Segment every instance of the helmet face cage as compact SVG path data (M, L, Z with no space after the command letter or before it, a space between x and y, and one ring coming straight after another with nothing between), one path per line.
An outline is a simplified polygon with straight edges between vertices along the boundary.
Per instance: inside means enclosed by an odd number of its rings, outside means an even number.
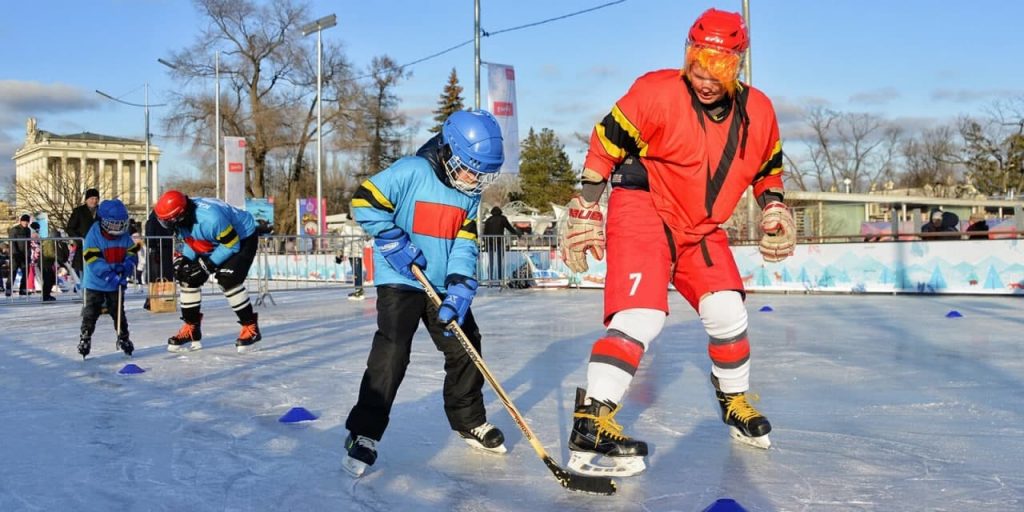
M496 180L498 172L486 173L479 172L463 162L460 156L452 154L444 163L450 183L457 189L462 192L473 196L480 195L484 189ZM462 179L465 175L460 173L466 173L475 178L471 181L467 181Z
M127 232L129 227L129 219L107 219L103 218L101 221L101 227L103 231L111 235L115 235L116 236L121 235Z
M173 230L182 219L184 215L182 212L182 214L169 219L165 219L157 217L158 222L163 228Z

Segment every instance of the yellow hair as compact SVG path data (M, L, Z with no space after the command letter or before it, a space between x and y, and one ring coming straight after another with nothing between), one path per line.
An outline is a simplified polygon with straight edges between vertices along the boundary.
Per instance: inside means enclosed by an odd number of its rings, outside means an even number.
M685 75L693 63L697 64L723 85L729 95L733 95L738 87L738 78L742 54L705 47L692 45L686 48L685 64L682 71Z

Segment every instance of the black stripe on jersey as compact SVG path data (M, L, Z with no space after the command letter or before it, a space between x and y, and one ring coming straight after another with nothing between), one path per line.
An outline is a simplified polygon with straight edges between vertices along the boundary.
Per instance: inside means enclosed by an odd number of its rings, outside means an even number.
M100 249L96 248L88 248L83 252L83 257L84 261L90 263L100 258L101 254Z
M358 200L362 200L369 204L373 208L391 213L394 212L394 208L389 205L386 205L377 200L372 191L368 189L364 183L354 194L352 200L354 204Z
M600 123L604 129L605 138L614 145L622 149L625 155L640 155L641 151L637 142L624 127L617 122L612 113L608 113Z
M231 245L237 241L239 237L236 231L233 227L234 226L230 226L220 233L217 237L217 242L223 245Z
M762 169L755 176L753 181L755 182L768 176L777 174L782 171L783 161L783 152L779 148L766 163L762 165Z

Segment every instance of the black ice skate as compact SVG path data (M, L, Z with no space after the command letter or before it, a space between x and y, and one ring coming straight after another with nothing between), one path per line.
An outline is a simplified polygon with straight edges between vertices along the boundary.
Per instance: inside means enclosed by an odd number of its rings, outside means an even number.
M365 300L365 293L363 288L358 288L353 292L348 295L348 301L361 301Z
M91 336L83 332L80 337L80 341L77 348L80 355L85 359L91 350Z
M345 442L345 446L347 453L342 462L344 469L354 477L360 477L366 470L369 466L373 465L377 457L376 441L370 438L363 436L355 436L350 433Z
M456 431L470 446L478 449L495 453L506 453L507 449L504 445L504 436L501 430L489 423L486 422L468 431Z
M134 350L134 346L132 342L129 338L127 334L123 334L117 339L116 346L117 350L123 351L126 356L131 356Z
M254 312L251 321L246 323L239 322L242 326L240 334L235 343L237 352L244 353L257 350L254 344L262 339L257 321L258 315Z
M570 459L567 465L570 469L581 474L599 476L631 476L642 472L646 467L644 458L648 453L648 447L645 442L633 439L622 434L623 427L613 419L619 408L616 404L592 399L586 404L586 391L577 387L573 428L569 439ZM611 465L602 465L594 462L599 458Z
M200 326L202 318L200 314L199 321L193 324L186 321L176 334L168 339L167 350L171 352L186 352L190 350L198 350L202 348L201 340L202 334Z
M768 449L771 444L768 434L771 430L771 423L748 402L745 393L721 393L718 380L712 373L711 380L715 388L716 396L722 412L722 420L730 429L730 436L740 442L759 448Z

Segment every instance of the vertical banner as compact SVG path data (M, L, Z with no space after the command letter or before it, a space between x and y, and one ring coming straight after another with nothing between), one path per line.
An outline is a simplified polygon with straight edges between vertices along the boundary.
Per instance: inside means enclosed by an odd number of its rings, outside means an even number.
M297 221L297 234L302 242L302 249L307 251L312 249L313 245L312 241L317 237L320 232L326 233L326 216L323 217L323 223L319 232L317 227L317 223L319 216L315 197L301 199L297 199L296 209ZM322 198L321 206L326 212L326 198Z
M246 142L244 137L224 137L224 201L229 204L241 209L246 209L245 194L245 176Z
M519 174L519 145L515 83L515 74L512 66L491 63L487 63L488 71L488 109L495 117L502 131L504 155L504 163L501 169L501 173Z

